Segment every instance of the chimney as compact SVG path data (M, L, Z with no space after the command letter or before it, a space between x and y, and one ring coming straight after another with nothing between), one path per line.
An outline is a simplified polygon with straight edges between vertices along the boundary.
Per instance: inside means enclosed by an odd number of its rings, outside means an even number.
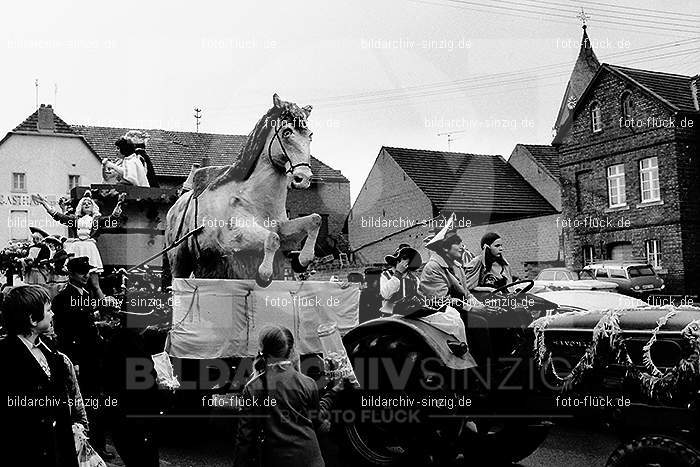
M42 104L38 110L37 130L40 132L55 132L55 126L53 109L51 105L46 105Z
M696 110L700 110L700 105L699 101L700 97L698 94L698 87L700 79L700 75L696 75L691 78L691 92L693 100L695 107Z
M201 167L206 167L210 166L210 159L208 156L204 156L202 159L201 163Z

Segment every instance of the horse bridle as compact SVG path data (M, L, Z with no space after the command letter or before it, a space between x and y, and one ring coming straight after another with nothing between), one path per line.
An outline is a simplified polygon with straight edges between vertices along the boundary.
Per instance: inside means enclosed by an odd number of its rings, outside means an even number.
M271 149L273 142L277 139L284 155L285 160L285 166L288 161L290 168L285 171L285 174L292 173L297 167L301 167L305 166L311 168L310 164L302 162L297 164L293 164L289 156L279 135L279 132L283 129L287 127L287 125L283 126L280 126L276 131L274 135L270 140L268 147L268 158L270 162L273 166L277 166L272 158Z

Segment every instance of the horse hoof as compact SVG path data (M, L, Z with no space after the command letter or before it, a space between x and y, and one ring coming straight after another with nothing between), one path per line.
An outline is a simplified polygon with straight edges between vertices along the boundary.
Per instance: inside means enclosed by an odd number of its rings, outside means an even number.
M267 280L266 281L261 277L259 273L257 274L256 275L256 283L259 287L263 288L267 288L272 282L272 278L271 277Z
M306 272L308 268L308 264L304 267L299 260L300 252L291 252L289 255L291 263L292 270L296 273L302 273Z

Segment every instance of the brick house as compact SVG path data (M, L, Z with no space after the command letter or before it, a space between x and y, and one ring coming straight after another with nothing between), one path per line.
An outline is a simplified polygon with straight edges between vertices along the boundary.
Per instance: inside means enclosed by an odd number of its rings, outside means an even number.
M433 151L390 147L382 147L348 217L349 240L357 260L366 263L381 263L385 254L392 253L399 243L407 243L420 251L425 262L429 252L423 248L422 239L440 222L422 226L421 222L456 212L459 232L470 252L479 253L479 239L486 231L497 231L505 240L508 258L516 275L523 277L528 276L527 264L558 260L560 246L556 220L559 212L511 166L500 156Z
M700 245L698 239L700 216L700 190L696 181L700 179L700 163L698 156L700 133L700 111L697 92L698 78L602 64L574 105L566 122L562 124L553 143L559 151L565 241L567 266L578 268L594 260L609 259L641 259L652 264L666 281L668 293L698 293L700 280Z

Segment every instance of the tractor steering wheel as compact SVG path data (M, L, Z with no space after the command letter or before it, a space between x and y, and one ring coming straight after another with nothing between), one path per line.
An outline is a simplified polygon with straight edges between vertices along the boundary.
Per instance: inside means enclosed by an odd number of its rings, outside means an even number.
M513 286L525 283L529 284L524 288L516 292L514 295L519 296L526 293L534 287L534 280L527 280L521 280L504 285L496 289L489 293L489 296L491 296L508 289Z

